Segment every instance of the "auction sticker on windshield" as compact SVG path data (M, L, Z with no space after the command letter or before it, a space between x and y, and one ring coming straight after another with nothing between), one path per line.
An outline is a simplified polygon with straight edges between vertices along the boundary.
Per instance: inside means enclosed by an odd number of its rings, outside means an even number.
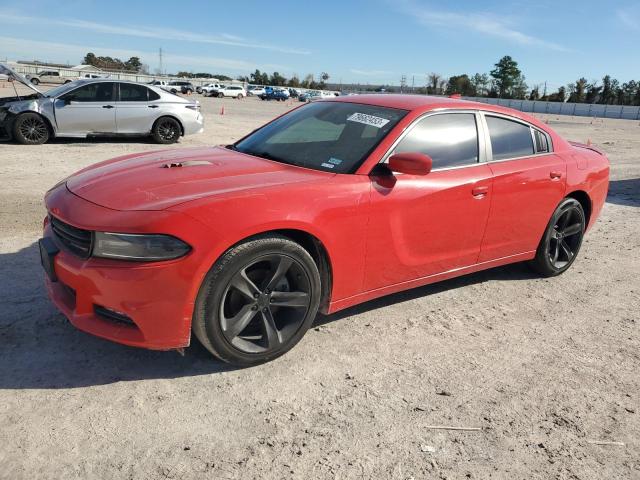
M391 120L362 113L355 113L347 118L347 121L351 121L361 123L379 128L381 128Z

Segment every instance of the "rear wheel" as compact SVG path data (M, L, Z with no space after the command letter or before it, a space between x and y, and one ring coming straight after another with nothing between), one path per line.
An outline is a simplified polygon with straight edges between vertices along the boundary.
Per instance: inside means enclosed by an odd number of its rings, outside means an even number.
M35 78L33 78L29 81L34 85L39 85L40 82L39 79Z
M16 118L13 125L13 135L16 141L22 144L29 145L35 145L42 144L48 141L49 137L49 129L46 123L42 117L35 113L23 113Z
M169 144L177 142L181 134L181 127L176 119L169 117L162 117L156 121L152 130L152 138L158 143L165 144Z
M559 275L568 269L575 260L581 246L586 226L584 211L580 203L572 198L567 198L562 201L553 214L537 250L535 259L529 264L540 274L547 277Z
M239 94L235 97L239 100L243 98L243 95L239 93Z
M233 364L247 366L269 361L285 353L299 342L315 319L320 300L320 277L317 267L309 253L298 244L286 238L278 236L268 236L249 241L231 249L220 258L206 276L197 299L193 322L193 333L205 347L220 359Z

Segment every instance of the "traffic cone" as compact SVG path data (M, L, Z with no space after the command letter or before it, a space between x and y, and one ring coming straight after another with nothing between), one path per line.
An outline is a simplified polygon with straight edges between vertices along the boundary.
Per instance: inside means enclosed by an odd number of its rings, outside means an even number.
M224 105L223 104L220 111L220 115L224 115L225 113Z

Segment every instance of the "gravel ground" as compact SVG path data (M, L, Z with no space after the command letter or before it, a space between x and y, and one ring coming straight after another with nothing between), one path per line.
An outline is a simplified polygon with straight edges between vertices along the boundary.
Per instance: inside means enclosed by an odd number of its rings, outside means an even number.
M45 146L0 145L0 362L0 479L78 478L353 479L381 478L640 479L640 342L638 334L640 303L640 126L639 122L550 116L549 124L570 140L591 141L608 152L612 166L611 192L600 220L588 236L578 259L568 273L553 279L539 279L523 265L503 267L380 299L328 317L322 317L295 349L275 362L248 369L233 369L212 359L198 344L188 349L184 358L173 352L152 352L112 344L77 331L54 309L45 296L36 246L44 213L42 198L47 188L81 167L125 153L156 149L158 145L136 140L84 141L58 140ZM185 138L173 148L230 142L295 104L208 98L201 99L207 122L204 134ZM479 431L433 430L433 426L481 427ZM625 445L596 445L593 441L621 442Z

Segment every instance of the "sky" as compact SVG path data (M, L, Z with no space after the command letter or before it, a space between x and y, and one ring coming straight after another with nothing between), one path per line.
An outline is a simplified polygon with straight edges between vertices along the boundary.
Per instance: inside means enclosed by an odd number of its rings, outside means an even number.
M621 81L640 80L640 1L513 1L349 0L312 2L279 0L275 2L245 0L238 2L176 0L147 2L115 0L0 0L0 60L36 60L79 64L87 52L126 59L138 55L153 73L159 66L159 48L163 49L163 67L169 72L181 71L220 73L232 76L245 75L255 70L277 71L285 76L330 73L330 82L343 83L398 84L404 74L409 85L423 86L430 71L446 77L464 73L488 73L502 56L510 55L517 61L530 86L547 83L550 91L584 76L591 81L608 74Z

